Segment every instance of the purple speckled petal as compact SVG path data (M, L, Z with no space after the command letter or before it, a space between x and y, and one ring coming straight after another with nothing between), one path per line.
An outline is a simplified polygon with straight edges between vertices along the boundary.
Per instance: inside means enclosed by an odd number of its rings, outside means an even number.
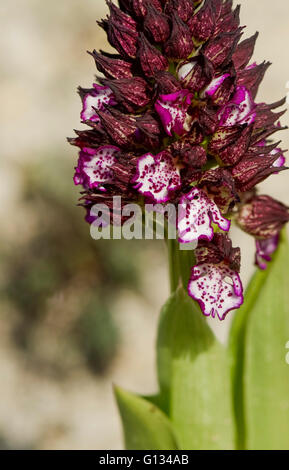
M198 302L204 315L214 317L218 316L219 320L224 320L228 312L241 306L243 302L243 287L239 275L224 264L222 263L218 265L205 263L193 267L188 286L188 292L190 296Z
M225 127L230 126L234 126L240 124L247 124L249 125L255 121L256 116L256 112L255 110L256 106L249 91L244 87L242 86L237 88L236 92L231 101L222 108L219 113L220 125Z
M180 187L181 183L180 176L174 164L171 156L168 152L164 151L154 156L155 155L148 153L139 158L137 165L137 172L132 182L136 183L135 188L142 194L150 198L159 203L168 201L170 192Z
M260 240L256 239L256 252L255 263L260 269L264 270L268 267L266 262L270 262L272 258L272 255L276 250L278 246L279 240L279 235L275 235L275 236L268 239Z
M80 116L83 121L89 120L95 122L99 122L99 118L95 110L104 110L104 105L115 105L116 103L114 98L113 93L110 88L106 86L102 86L95 84L93 84L94 89L89 92L84 94L82 98L83 103L83 107Z
M178 225L179 241L182 243L189 243L201 239L212 240L214 233L211 223L213 222L218 225L221 230L228 231L230 227L230 221L226 219L222 216L218 207L215 202L210 199L205 192L195 187L187 194L181 198L179 206Z
M76 186L80 184L87 188L96 188L104 190L102 186L103 184L111 182L113 177L112 167L116 160L115 155L120 149L117 147L110 145L102 146L97 149L83 148L79 155L78 165L75 169L74 182Z
M205 94L209 96L213 96L226 79L227 78L231 76L229 75L231 74L227 73L215 78L214 78L204 91L204 95Z
M174 131L177 135L182 135L190 130L191 124L191 117L187 113L188 108L192 101L193 95L187 89L183 89L171 94L161 95L160 94L158 99L155 104L155 108L160 117L165 130L170 137Z

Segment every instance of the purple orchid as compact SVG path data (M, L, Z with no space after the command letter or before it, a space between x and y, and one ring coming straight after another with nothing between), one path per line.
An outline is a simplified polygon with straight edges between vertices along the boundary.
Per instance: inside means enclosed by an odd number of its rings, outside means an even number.
M93 89L86 90L79 87L79 92L82 100L83 106L80 116L83 121L88 121L99 122L99 117L97 111L105 109L105 105L116 105L112 90L106 86L101 86L97 84L93 84Z
M239 308L243 302L243 295L242 284L239 275L224 265L202 264L193 267L191 276L188 287L188 292L191 297L199 302L204 315L213 317L217 316L220 320L224 320L228 312L231 310Z
M96 149L85 148L80 151L79 159L74 178L74 181L76 185L80 184L88 188L94 188L103 189L103 185L112 181L113 176L112 167L116 161L115 155L120 149L114 146L108 145L107 146L103 146Z
M187 90L180 90L174 93L163 95L159 95L159 97L155 104L155 108L160 117L166 133L171 137L173 132L181 136L190 130L191 118L187 112L188 109L192 101L193 95Z
M139 158L137 165L137 172L133 180L136 189L142 194L152 199L158 203L169 201L169 193L179 188L181 184L180 176L173 162L171 155L166 150L157 155L147 154Z
M260 269L265 270L267 267L267 263L271 261L272 260L272 256L276 250L278 246L279 240L279 235L276 235L272 237L271 238L259 240L258 238L256 241L256 248L255 263Z
M233 248L227 234L230 228L231 220L256 239L256 264L263 269L277 247L280 231L289 218L287 207L267 196L257 196L256 186L270 176L286 169L284 153L279 142L272 141L272 135L282 129L280 122L283 111L274 111L285 104L285 99L269 104L257 102L256 95L269 63L256 64L252 59L258 33L240 42L244 29L240 27L239 8L233 9L231 0L119 0L119 8L108 0L110 15L99 23L117 53L92 52L96 67L104 75L92 89L79 89L83 104L81 118L90 128L76 132L76 137L69 139L70 143L79 147L81 151L73 182L84 187L81 202L87 211L97 202L105 202L112 211L114 195L121 195L123 203L140 201L140 194L144 202L170 203L180 208L177 225L180 243L198 242L196 253L197 264L193 267L188 289L189 295L199 302L204 314L223 319L229 311L239 307L243 300L240 276L240 249ZM119 220L122 224L125 220L120 214Z
M203 242L196 250L197 265L192 268L191 276L189 281L188 288L189 295L199 303L204 315L214 317L218 316L219 320L224 320L229 311L240 307L243 302L243 290L241 281L238 273L240 268L240 250L237 248L233 248L230 240L226 235L216 234L210 246Z
M228 231L230 227L230 221L223 217L217 205L207 196L206 192L197 188L193 188L189 193L184 195L180 200L179 211L178 225L179 241L182 243L187 243L202 239L211 240L214 235L214 231L212 227L212 222L216 224L221 230Z

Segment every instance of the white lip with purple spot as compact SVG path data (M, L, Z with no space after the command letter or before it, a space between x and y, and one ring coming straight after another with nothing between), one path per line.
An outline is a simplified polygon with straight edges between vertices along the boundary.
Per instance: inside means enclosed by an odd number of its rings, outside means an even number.
M80 115L82 120L85 121L89 120L95 122L99 122L99 118L97 114L96 110L105 110L104 105L115 105L116 103L113 94L112 90L108 87L94 84L94 88L91 92L87 93L83 96L83 108Z
M217 316L220 320L224 320L228 312L241 306L243 302L243 287L239 275L223 263L217 265L204 263L193 267L191 277L188 286L188 292L190 296L198 302L204 315L213 317L214 319Z
M214 233L212 226L212 222L218 225L221 230L228 231L230 227L230 221L223 217L217 205L207 196L205 192L197 188L193 188L189 193L182 197L179 206L178 225L179 241L182 243L189 243L201 239L212 240Z
M81 184L89 188L95 188L104 189L101 185L112 182L113 176L112 167L116 161L115 155L119 150L119 148L111 145L105 145L107 146L102 146L97 149L84 148L80 153L78 164L74 178L75 185Z
M142 194L150 198L159 203L168 201L170 192L179 188L181 184L180 175L173 162L171 155L167 152L163 151L155 156L149 153L139 158L137 165L137 173L132 182L136 183L135 188Z

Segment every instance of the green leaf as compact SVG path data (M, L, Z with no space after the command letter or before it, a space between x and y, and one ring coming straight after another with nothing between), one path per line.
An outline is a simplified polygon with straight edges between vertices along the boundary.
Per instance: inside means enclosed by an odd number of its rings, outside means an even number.
M115 394L122 421L126 450L173 450L177 449L176 441L174 437L171 425L165 414L155 405L149 401L134 394L126 391L118 387L115 387Z
M231 327L229 339L229 348L231 359L231 372L233 391L233 402L235 417L237 425L236 440L236 445L237 449L245 449L245 430L244 407L244 373L245 343L246 327L249 316L256 299L259 295L259 291L268 274L268 270L264 271L258 270L253 277L246 291L244 298L244 304L240 309L236 311Z
M228 354L212 333L196 302L189 298L186 292L181 288L173 294L162 310L159 328L158 343L158 372L163 405L172 423L181 449L233 449L234 431Z
M244 305L236 315L232 326L230 344L232 359L232 375L234 391L235 410L239 431L238 448L257 449L289 449L289 366L286 362L286 351L285 346L289 339L289 247L284 235L273 260L266 271L258 271L253 278L246 293Z

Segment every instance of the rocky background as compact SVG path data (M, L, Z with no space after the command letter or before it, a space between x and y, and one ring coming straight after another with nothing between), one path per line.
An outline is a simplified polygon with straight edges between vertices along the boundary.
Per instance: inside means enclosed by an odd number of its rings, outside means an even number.
M37 0L13 0L1 3L0 122L0 202L1 229L0 234L0 378L1 382L0 419L0 449L120 449L122 445L120 424L112 392L112 382L141 393L156 392L154 347L158 312L168 294L165 250L162 241L107 241L95 242L90 238L88 226L84 223L82 210L77 207L78 189L73 187L72 178L77 152L64 141L79 124L80 101L75 91L78 85L89 87L95 73L94 62L84 51L105 47L105 34L94 22L106 14L105 0L67 0L44 2ZM260 34L255 55L256 61L269 60L273 63L267 74L258 96L259 101L274 102L289 92L288 29L289 5L287 0L240 0L242 24L247 25L247 37L258 30ZM288 173L272 176L263 186L263 191L289 204ZM243 256L243 279L248 280L253 270L253 241L236 229L232 240L241 245ZM223 324L211 323L221 340L225 342L230 320ZM280 135L286 149L289 145L289 131ZM281 121L289 126L288 113Z

